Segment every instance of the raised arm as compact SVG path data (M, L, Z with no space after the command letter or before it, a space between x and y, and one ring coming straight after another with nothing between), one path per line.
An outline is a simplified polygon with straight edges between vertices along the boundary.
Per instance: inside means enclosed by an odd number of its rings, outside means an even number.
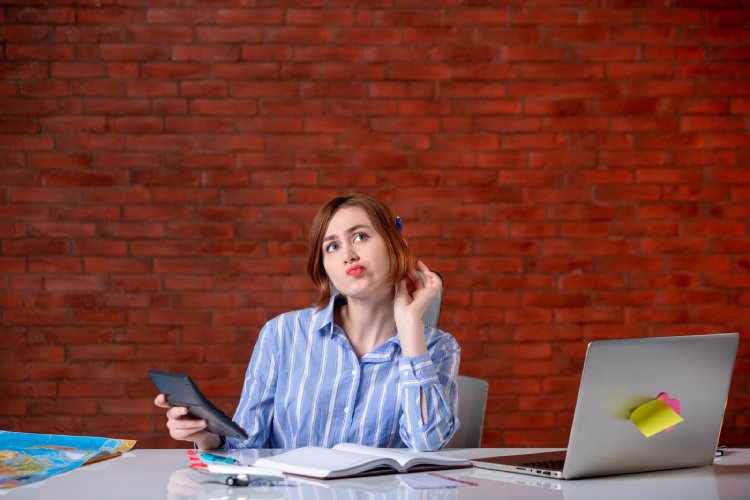
M420 451L438 451L450 440L458 426L456 415L457 401L457 387L456 380L460 358L460 348L453 337L432 328L427 329L428 341L431 336L441 337L427 353L414 357L402 357L399 362L399 389L401 393L402 409L399 428L401 437L408 447Z

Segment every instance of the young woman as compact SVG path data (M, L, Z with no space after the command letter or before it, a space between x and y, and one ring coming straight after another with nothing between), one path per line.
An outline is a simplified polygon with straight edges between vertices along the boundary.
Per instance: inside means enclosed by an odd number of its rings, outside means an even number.
M377 199L359 193L331 200L319 210L312 224L307 262L308 273L321 293L317 307L284 313L268 322L262 329L249 364L240 401L233 420L247 431L249 439L224 438L204 430L206 421L186 418L187 408L169 406L161 393L154 404L167 409L167 426L173 439L193 441L201 450L220 447L243 448L294 448L311 445L329 447L345 441L381 447L405 447L422 451L438 450L451 438L458 426L456 380L461 349L450 334L422 325L421 317L441 286L440 280L422 261L415 262L390 210ZM331 294L330 282L339 293Z

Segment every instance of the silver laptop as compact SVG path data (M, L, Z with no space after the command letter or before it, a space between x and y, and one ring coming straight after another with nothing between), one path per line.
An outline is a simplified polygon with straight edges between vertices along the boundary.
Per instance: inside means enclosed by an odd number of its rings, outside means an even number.
M565 479L601 476L712 465L720 432L739 339L737 332L720 334L593 341L588 345L567 451L492 457L471 460L476 467ZM684 419L669 431L664 430L646 438L629 418L632 409L657 397L662 392L680 401L680 416Z

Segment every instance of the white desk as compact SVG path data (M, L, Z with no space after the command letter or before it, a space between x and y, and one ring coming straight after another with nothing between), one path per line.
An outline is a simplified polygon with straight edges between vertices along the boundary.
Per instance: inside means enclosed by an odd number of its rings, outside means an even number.
M291 480L275 486L257 487L229 487L219 481L220 477L191 470L184 450L165 450L137 449L124 456L89 466L37 483L0 493L2 499L139 499L223 499L227 498L321 499L413 500L432 499L444 500L483 499L563 499L568 500L609 499L678 499L683 500L750 499L750 449L730 450L718 465L708 467L573 481L556 480L478 469L443 471L446 475L467 479L479 485L447 490L414 490L403 486L396 475L321 482L317 484L294 484ZM470 458L514 453L512 449L449 450L448 454ZM267 449L258 453L274 453Z

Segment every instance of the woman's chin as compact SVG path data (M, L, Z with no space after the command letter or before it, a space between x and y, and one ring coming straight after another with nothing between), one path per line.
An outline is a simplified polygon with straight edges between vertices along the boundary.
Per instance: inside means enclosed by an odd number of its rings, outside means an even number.
M362 299L379 297L390 288L385 285L375 285L368 281L360 280L356 280L356 281L339 285L334 283L334 285L341 294L349 298Z

